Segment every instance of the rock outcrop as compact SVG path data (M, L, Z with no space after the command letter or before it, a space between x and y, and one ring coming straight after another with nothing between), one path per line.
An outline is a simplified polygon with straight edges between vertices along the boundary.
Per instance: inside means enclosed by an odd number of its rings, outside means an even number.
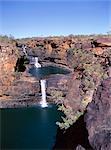
M86 117L85 115L85 120L86 122L89 135L89 141L91 145L94 149L95 150L107 150L111 149L111 77L102 82L100 86L98 87L97 91L95 91L92 102L88 105L87 112Z
M0 41L0 94L1 96L5 94L5 91L7 91L7 88L11 85L15 78L14 75L16 63L18 57L17 55L17 51L16 44L9 41Z
M18 101L22 99L25 100L31 98L32 101L32 96L34 97L36 94L37 93L39 94L40 89L39 82L40 81L38 81L29 75L28 75L27 71L22 73L23 72L20 72L16 71L16 67L18 59L21 57L19 53L18 49L16 46L16 42L17 41L6 38L2 40L0 40L0 107L14 107L14 105L20 106L17 104L22 103Z
M62 66L71 70L71 72L67 75L52 75L46 78L47 82L47 100L51 102L62 104L61 109L65 113L66 117L60 125L63 128L67 129L66 137L64 137L64 141L68 140L67 137L70 138L69 133L71 134L74 126L74 129L78 129L76 125L81 118L80 116L87 110L86 121L87 127L89 134L89 141L92 147L96 150L100 149L103 150L111 149L111 116L111 106L110 108L111 93L111 36L70 36L66 37L58 37L36 38L23 39L19 40L15 40L7 38L0 38L0 107L10 107L27 106L37 104L41 97L39 80L33 77L28 73L29 65L24 63L27 59L24 55L22 49L22 45L26 45L26 49L28 56L35 56L39 57L40 63L44 66L49 64L52 65ZM79 144L76 139L72 140L71 146L77 149L82 149L87 148L87 140L83 144L84 137L83 137ZM88 102L92 102L89 105L87 109ZM66 145L67 149L71 147ZM81 133L85 134L82 130ZM101 81L103 83L100 85ZM62 133L63 136L66 135ZM79 132L76 133L79 134Z
M36 38L25 40L25 43L29 49L28 50L28 54L31 55L37 56L43 61L47 60L58 63L58 64L60 63L66 65L67 65L67 53L69 49L75 49L92 50L94 48L102 48L102 49L106 48L111 47L111 39L107 37L103 38L104 37L89 37L86 36L82 37L56 37L40 38Z
M59 75L60 74L56 75L52 75L49 77L48 77L46 81L47 81L47 96L49 100L49 101L53 101L58 104L59 104L63 103L65 98L68 93L68 85L67 85L69 81L70 77L70 73L69 75L61 75L63 74Z
M29 75L27 72L28 64L27 67L24 63L24 55L22 51L22 45L26 45L26 50L28 55L33 56L38 56L40 62L43 66L47 64L61 66L71 69L72 73L67 76L61 75L53 76L47 79L47 95L48 99L58 103L61 101L66 107L68 106L72 108L75 112L79 110L85 111L84 110L88 102L90 102L94 89L98 86L99 82L110 75L110 71L109 66L111 63L111 46L110 48L111 38L109 37L83 36L84 37L72 36L67 37L56 37L24 39L16 41L14 40L5 41L1 40L0 69L2 70L0 73L0 95L1 95L0 99L13 99L18 97L25 98L29 97L31 95L35 95L40 94L40 88L39 81Z

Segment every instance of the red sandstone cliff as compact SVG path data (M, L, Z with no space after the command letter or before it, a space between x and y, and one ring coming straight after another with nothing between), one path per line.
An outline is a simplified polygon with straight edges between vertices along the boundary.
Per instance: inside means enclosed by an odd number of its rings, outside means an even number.
M102 117L104 117L103 120L108 121L109 125L111 123L108 118L110 113L107 112L101 116L102 113L104 113L104 108L106 110L110 110L110 102L109 104L110 96L110 80L107 78L111 77L111 36L89 36L82 37L53 37L43 38L23 39L18 41L10 39L0 39L0 107L13 107L17 105L29 105L40 99L40 90L39 81L27 73L28 64L25 68L24 72L19 72L21 66L19 61L22 57L24 62L23 52L22 54L21 49L21 45L24 44L27 46L27 51L28 55L38 56L40 61L42 65L50 64L65 67L71 69L72 72L68 75L53 75L46 79L47 81L47 98L49 101L53 101L57 103L64 103L65 111L68 109L68 113L66 113L67 121L73 121L70 123L74 123L79 115L80 112L84 113L88 104L92 101L92 102L88 107L88 111L87 113L88 119L86 119L88 131L89 131L89 140L92 146L97 149L99 145L102 145L102 142L96 145L94 139L99 137L102 133L102 141L104 141L104 135L105 135L110 134L110 130L105 131L105 134L99 129L100 133L96 134L96 126L100 123L102 127ZM101 93L98 95L98 85L105 79L101 87L106 87L99 91ZM92 117L92 114L96 116L96 120L100 118L99 122L92 119L92 122L89 123L90 117ZM94 103L97 103L97 108L101 107L101 111L97 111ZM96 99L94 99L94 93L97 94ZM102 98L98 98L98 96L102 94ZM17 72L15 68L19 69ZM101 105L99 101L103 102ZM92 108L94 104L94 109Z
M75 71L69 75L65 77L61 75L61 79L60 81L59 77L53 76L51 77L53 81L58 82L58 85L53 85L55 86L50 85L50 79L51 78L47 79L48 84L47 91L52 97L51 91L55 92L60 90L63 94L64 104L68 105L72 107L74 104L74 110L78 105L80 106L82 100L93 95L89 94L95 89L93 87L98 85L100 80L103 78L107 78L110 74L110 70L111 70L109 66L111 62L111 38L107 36L101 37L95 36L91 36L75 37L71 36L69 37L54 37L42 38L24 39L17 41L11 39L5 39L0 41L0 47L1 51L0 56L1 57L0 62L0 71L1 69L0 84L1 82L0 91L1 99L3 99L3 95L8 96L7 98L11 96L13 100L14 95L15 97L21 96L24 97L32 94L33 95L40 91L39 82L37 81L28 74L27 75L27 71L20 73L15 73L15 69L17 66L18 58L22 57L21 50L21 45L24 44L27 46L27 51L28 55L38 56L40 61L43 65L49 63L55 65L66 67ZM61 80L63 81L59 87ZM61 87L64 86L63 90ZM75 105L77 101L77 106ZM90 101L90 97L89 99L88 101ZM86 102L82 102L85 104ZM82 107L81 105L81 109L83 109Z

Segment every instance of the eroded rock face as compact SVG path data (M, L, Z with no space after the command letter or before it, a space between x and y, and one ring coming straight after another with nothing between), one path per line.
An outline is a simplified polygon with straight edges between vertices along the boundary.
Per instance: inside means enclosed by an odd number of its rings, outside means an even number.
M66 148L79 149L90 148L89 144L88 139L86 140L87 135L85 126L82 128L81 124L84 125L83 117L82 115L82 122L80 121L81 117L77 118L78 114L81 110L83 113L86 109L88 103L91 102L87 109L86 121L87 127L89 134L89 140L92 147L96 150L111 150L111 103L110 105L111 95L111 37L107 38L93 37L51 37L49 38L37 38L25 40L22 44L25 44L27 47L27 51L28 55L34 56L38 56L39 60L42 65L48 63L53 64L62 65L71 69L73 71L68 75L53 75L47 78L47 90L46 88L47 96L47 100L51 102L62 103L67 109L71 108L71 116L70 114L66 116L69 119L76 116L76 119L72 120L73 122L65 134L61 132L60 138L58 141L60 145L60 148ZM15 72L15 67L17 67L18 55L19 53L20 58L24 56L24 54L21 49L22 45L15 42L11 43L7 40L4 44L3 40L0 44L0 107L13 107L16 105L18 108L18 103L22 106L26 106L35 104L39 101L41 97L40 84L38 80L28 74L28 70L24 70L24 72ZM109 79L103 81L94 95L94 91L98 86L102 80L110 77ZM21 52L17 50L20 48ZM79 142L78 138L81 138ZM80 130L78 130L78 125ZM79 144L82 146L77 146ZM63 141L63 143L60 142Z
M10 85L11 85L15 78L14 75L15 68L17 59L18 58L17 53L17 49L15 45L16 44L8 43L9 42L5 43L0 41L0 95L6 94L5 93L5 92Z
M94 149L95 150L107 150L111 149L111 77L103 81L101 85L99 86L97 90L94 94L92 102L88 105L87 112L86 117L85 115L85 120L86 122L89 135L89 140L91 145Z
M22 73L22 75L14 80L10 86L8 86L6 91L5 92L5 97L3 94L0 98L1 102L0 108L5 108L10 107L8 108L12 107L10 108L17 107L25 107L30 106L37 105L38 101L39 103L41 99L40 90L40 85L39 81L29 75L28 75L24 73Z
M27 46L27 51L28 55L37 56L39 57L39 60L42 64L42 62L49 63L49 62L54 63L60 65L68 66L70 68L74 68L74 64L76 60L73 51L82 50L86 50L88 54L91 51L94 55L99 56L105 55L106 51L109 53L110 53L111 49L111 37L97 37L99 36L79 37L70 36L68 37L53 37L41 38L37 38L27 39L22 42Z
M94 43L96 46L97 48L97 46L100 47L111 47L111 39L109 38L104 38L102 37L94 41Z
M0 107L8 107L9 104L12 108L14 105L14 99L16 102L17 98L19 102L20 99L28 98L36 95L40 90L39 81L35 79L29 75L28 75L27 71L23 73L21 72L16 71L16 67L17 61L20 57L19 52L16 46L16 42L14 40L9 39L1 40L0 41ZM6 102L10 101L9 102L9 103Z
M27 75L22 74L19 79L14 80L11 86L9 86L6 92L6 95L9 95L16 98L23 97L27 96L34 95L37 93L39 93L40 90L39 81L34 78L30 76L25 76Z
M57 74L59 75L52 75L46 80L47 82L47 93L49 101L52 101L58 103L63 103L64 100L68 92L68 87L67 85L70 78L70 75L61 75Z
M14 98L15 97L26 97L29 95L35 95L40 92L40 86L39 81L29 76L25 70L27 68L23 63L23 67L24 74L19 68L17 74L14 69L21 65L16 66L19 61L24 54L22 50L22 44L25 44L27 46L26 50L29 55L34 56L38 56L39 61L42 65L49 64L49 63L54 65L63 66L71 69L73 73L68 76L56 75L47 79L48 82L47 93L49 100L55 93L56 95L55 102L57 99L57 95L60 99L59 102L62 101L66 107L68 105L72 107L74 111L81 109L83 110L81 103L84 98L84 95L86 95L85 99L89 96L91 100L92 95L92 91L99 83L103 78L107 78L111 71L108 68L110 64L111 52L110 42L111 38L105 38L100 39L100 37L75 37L71 36L67 37L59 37L37 38L15 41L12 43L6 41L5 43L1 42L0 49L1 52L0 57L0 70L2 70L0 73L0 94L2 97L5 96ZM17 58L19 53L19 59ZM80 75L76 75L76 73L79 74Z
M66 96L66 100L64 101L64 105L67 106L68 106L72 107L75 112L80 108L81 97L80 92L80 87L79 89L81 81L76 78L78 76L76 75L78 74L74 73L72 74L71 74L67 84L68 88L68 91Z
M38 56L41 61L53 62L59 64L67 65L67 49L69 48L69 44L67 40L65 40L58 38L50 38L44 39L45 38L41 39L37 39L29 40L26 42L26 44L30 50L27 52L31 55L33 55Z

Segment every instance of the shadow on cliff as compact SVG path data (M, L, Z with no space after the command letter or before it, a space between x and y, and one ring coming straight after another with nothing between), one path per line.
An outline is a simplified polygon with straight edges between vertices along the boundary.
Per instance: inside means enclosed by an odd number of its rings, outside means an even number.
M79 144L80 145L86 149L84 150L93 150L90 145L88 139L88 133L86 129L86 123L84 121L84 115L82 115L76 122L75 124L74 124L64 132L62 129L61 131L59 127L57 133L56 138L56 142L53 148L55 150L76 150L76 148Z
M24 72L26 70L26 66L25 65L29 63L29 60L25 57L24 56L19 58L18 59L16 63L15 70L15 71L22 72Z

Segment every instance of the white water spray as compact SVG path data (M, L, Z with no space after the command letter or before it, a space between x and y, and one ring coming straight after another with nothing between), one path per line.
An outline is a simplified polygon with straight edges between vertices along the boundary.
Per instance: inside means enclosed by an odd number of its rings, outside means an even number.
M41 89L42 97L42 101L40 103L42 107L48 107L48 105L46 99L46 80L42 80L40 81L41 83Z
M49 107L48 106L46 99L46 80L40 80L41 87L42 99L40 103L43 108L45 107ZM35 57L35 66L36 68L40 68L41 66L41 65L38 61L38 57Z
M23 45L22 48L25 55L27 56L26 47L27 46Z
M39 64L38 61L38 57L35 57L35 64L36 68L40 68L41 66L40 62Z

